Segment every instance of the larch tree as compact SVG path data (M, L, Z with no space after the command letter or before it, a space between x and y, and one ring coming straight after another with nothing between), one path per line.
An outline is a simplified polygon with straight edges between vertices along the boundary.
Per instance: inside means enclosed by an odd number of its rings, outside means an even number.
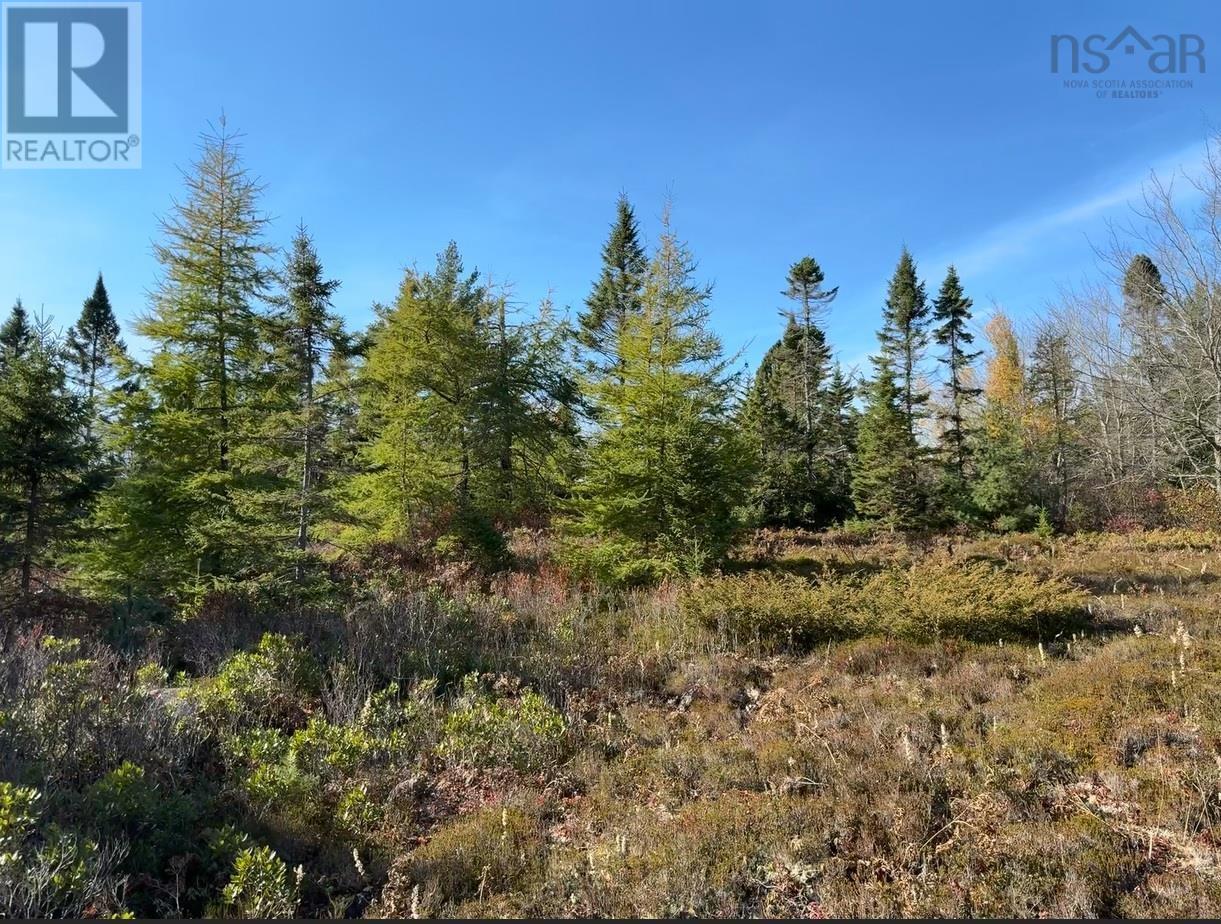
M1028 381L1033 434L1041 470L1038 479L1043 497L1043 506L1056 526L1063 528L1067 522L1083 453L1080 444L1081 425L1078 404L1079 383L1070 348L1068 334L1051 324L1044 324L1037 334L1031 351Z
M975 453L978 471L972 487L972 499L975 506L991 525L1006 530L1022 527L1032 522L1036 512L1031 504L1033 467L1027 436L1028 399L1021 349L1011 320L999 310L985 327L991 349L983 391L985 402Z

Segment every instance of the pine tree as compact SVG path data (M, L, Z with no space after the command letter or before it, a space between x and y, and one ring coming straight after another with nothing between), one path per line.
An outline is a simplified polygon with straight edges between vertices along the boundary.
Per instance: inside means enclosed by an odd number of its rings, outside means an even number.
M879 335L882 353L893 370L900 393L900 404L912 446L918 446L918 427L925 414L924 407L930 397L928 391L921 389L921 365L928 338L928 308L924 285L917 278L916 265L909 251L904 248L889 286L883 314L883 327Z
M945 348L945 354L938 359L947 369L948 408L940 415L943 426L941 437L946 465L958 490L965 488L970 444L967 416L970 405L981 393L981 389L969 385L970 364L982 354L968 349L975 339L968 327L971 317L972 300L965 296L956 269L951 264L933 306L933 320L937 325L933 332L936 342Z
M271 458L271 467L281 484L292 486L287 496L274 497L270 515L278 519L295 521L295 576L298 584L305 579L307 553L318 517L336 518L335 492L330 477L335 469L327 453L329 417L328 409L340 384L330 382L325 374L334 356L351 350L341 319L331 311L331 301L340 281L326 278L314 244L303 223L296 232L279 279L283 292L274 299L274 310L266 325L270 349L271 386L268 404L269 413L261 427Z
M97 412L99 389L106 387L113 372L117 358L126 348L119 337L120 327L111 307L101 272L99 273L92 294L85 300L80 317L67 334L67 349L75 367L79 384L83 388L90 412L86 435L92 437Z
M852 497L857 513L863 517L878 520L892 528L902 529L919 525L924 512L924 506L914 441L905 416L904 398L887 356L875 357L875 375L865 391L865 407L858 421L856 437L856 452L852 469Z
M96 489L92 474L93 446L84 435L88 409L83 399L69 388L61 348L46 328L25 328L20 349L10 352L0 378L0 565L17 568L21 593L27 598L32 591L35 567L45 563L44 554L54 540L63 545Z
M731 419L731 402L737 380L728 373L719 340L708 328L709 289L694 282L693 256L672 230L666 215L658 248L647 273L641 313L628 319L615 344L615 354L622 358L619 375L595 384L591 392L602 426L591 449L587 470L576 488L574 531L596 541L592 554L598 571L620 580L646 579L677 570L694 572L722 558L739 525L736 511L745 497L746 475L742 440Z
M93 559L144 565L145 573L114 576L128 592L135 584L153 592L192 592L277 577L272 563L282 526L261 519L261 496L267 488L258 429L266 411L267 373L260 308L269 275L263 266L272 249L261 240L267 219L257 210L260 187L242 166L238 139L221 121L219 130L203 135L200 157L186 177L187 195L161 223L162 238L153 249L162 271L148 311L135 328L151 345L149 363L135 370L138 381L117 396L114 452L128 461L122 477L98 511L99 541L113 546ZM150 588L154 576L167 586Z
M588 370L590 375L620 377L623 359L616 351L624 326L629 318L639 315L642 305L644 279L649 261L640 240L639 227L632 207L625 195L620 195L617 204L617 216L602 252L603 266L600 276L587 300L585 309L578 318L577 339L591 357Z
M29 346L34 334L30 324L28 314L18 298L5 322L0 328L0 371L11 358L20 357Z

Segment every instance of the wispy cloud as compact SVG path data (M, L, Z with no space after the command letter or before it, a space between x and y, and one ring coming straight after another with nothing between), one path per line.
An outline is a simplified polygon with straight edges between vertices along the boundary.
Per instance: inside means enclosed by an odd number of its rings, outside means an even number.
M1191 174L1204 158L1204 143L1197 143L1185 148L1179 149L1140 170L1134 169L1102 189L1093 192L1081 200L1066 203L1045 212L1031 214L997 226L961 249L950 248L937 263L954 263L962 274L979 276L993 269L1001 262L1026 253L1046 242L1049 237L1068 231L1092 232L1100 218L1140 200L1142 192L1152 173L1164 178L1185 170Z

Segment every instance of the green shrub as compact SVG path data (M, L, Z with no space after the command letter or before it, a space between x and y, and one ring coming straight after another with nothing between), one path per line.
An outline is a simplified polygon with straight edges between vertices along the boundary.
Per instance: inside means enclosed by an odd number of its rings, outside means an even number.
M301 646L283 635L269 633L264 635L255 651L235 653L224 662L216 676L201 682L193 691L205 719L215 726L235 728L254 726L279 727L289 729L300 727L317 702L321 686L321 672L316 662Z
M578 578L609 587L641 587L653 585L683 573L684 569L678 558L648 549L639 543L618 539L608 539L597 541L581 538L567 537L559 547L559 559Z
M857 587L847 582L824 582L817 585L791 573L751 572L744 575L706 579L695 583L679 600L684 615L722 634L732 646L753 641L793 648L801 648L820 641L852 638L867 631L857 623L853 609L857 596Z
M297 907L297 883L291 879L285 863L268 847L242 849L234 860L232 876L223 891L223 916L231 918L252 919L294 918Z
M684 614L736 642L755 640L769 647L801 648L821 642L878 634L921 642L950 637L982 642L1050 637L1082 622L1085 605L1084 593L1058 578L1044 581L1025 573L995 568L987 563L964 564L932 558L903 569L891 568L870 577L828 578L815 583L790 575L759 573L713 579L694 584L679 601Z
M82 918L87 916L128 916L119 899L121 881L116 869L122 851L101 848L98 844L52 824L41 824L41 792L0 781L0 917L24 919L43 918Z
M438 754L453 763L474 766L510 765L523 770L539 769L556 763L561 755L566 728L564 718L539 694L527 690L514 699L499 697L485 690L475 674L464 678L462 694L443 721L441 741L437 749Z

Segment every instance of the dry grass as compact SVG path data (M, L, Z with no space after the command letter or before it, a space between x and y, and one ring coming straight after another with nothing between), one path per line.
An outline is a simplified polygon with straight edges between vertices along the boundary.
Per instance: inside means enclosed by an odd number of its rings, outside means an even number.
M583 741L565 765L507 796L513 832L501 838L496 805L442 824L399 865L382 898L385 908L408 908L413 890L431 913L462 915L967 916L1209 916L1221 912L1221 642L1216 637L1217 591L1208 575L1221 570L1221 537L1177 532L1049 541L1028 537L948 543L927 551L887 540L871 546L796 536L761 544L751 564L780 575L728 578L694 605L672 588L603 613L604 667L583 695L571 692L568 715ZM837 610L852 621L852 606L817 587L850 588L854 605L916 613L980 607L977 583L987 574L1048 600L1069 599L1088 621L1059 633L893 631L870 625L807 635L798 654L776 655L726 630L716 608L782 621L798 609L832 627ZM766 593L763 610L742 605L743 590ZM472 851L485 853L487 869L463 866ZM504 837L514 845L510 863L498 858Z

